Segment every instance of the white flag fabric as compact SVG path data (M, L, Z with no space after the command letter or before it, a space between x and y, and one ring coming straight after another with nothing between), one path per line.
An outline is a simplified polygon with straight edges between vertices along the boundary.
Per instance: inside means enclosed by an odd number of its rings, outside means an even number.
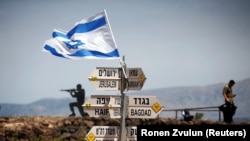
M53 38L46 40L42 51L48 52L58 57L62 57L64 58L76 60L83 59L119 59L120 57L111 29L109 25L107 16L105 10L95 15L88 18L84 19L76 24L71 30L67 32L54 29L52 36Z

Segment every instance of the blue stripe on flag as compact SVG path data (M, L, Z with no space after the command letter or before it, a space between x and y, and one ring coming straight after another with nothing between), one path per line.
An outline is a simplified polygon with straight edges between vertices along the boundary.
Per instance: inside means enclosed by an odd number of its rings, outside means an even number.
M72 30L68 32L67 36L68 36L70 39L72 35L76 33L82 33L89 32L93 30L97 29L105 25L106 23L105 17L102 17L100 18L90 22L86 23L77 24Z
M69 39L67 35L60 32L55 31L54 30L52 34L53 38L60 37L62 37L68 39Z
M81 49L82 50L79 50L73 54L68 55L70 56L79 57L83 57L92 56L105 58L108 57L119 57L119 54L117 49L116 49L113 51L108 53L104 53L96 51L93 51Z
M116 49L113 51L108 53L104 53L96 51L93 51L81 49L76 52L73 54L62 55L62 54L57 52L56 49L48 45L46 45L45 44L44 49L48 51L52 54L59 57L67 58L66 56L69 55L67 56L78 57L86 57L93 56L103 58L115 57L119 57L119 54L117 49Z
M65 58L62 54L58 53L55 48L47 45L46 46L45 44L44 49L48 51L52 54L56 56Z

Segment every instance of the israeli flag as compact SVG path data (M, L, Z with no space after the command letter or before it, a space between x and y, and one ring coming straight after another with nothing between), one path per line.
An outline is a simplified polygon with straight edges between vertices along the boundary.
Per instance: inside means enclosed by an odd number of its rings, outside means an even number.
M74 60L85 59L120 59L120 56L110 27L108 21L107 15L105 9L103 11L95 15L88 18L84 19L76 24L71 30L67 32L60 30L55 29L52 34L52 39L46 40L42 51L48 52L56 56Z

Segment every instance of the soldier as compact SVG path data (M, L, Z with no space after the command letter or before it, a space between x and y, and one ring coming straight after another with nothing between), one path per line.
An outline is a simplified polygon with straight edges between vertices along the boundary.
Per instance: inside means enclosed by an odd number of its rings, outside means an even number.
M232 88L234 86L235 82L234 80L230 80L223 88L223 92L222 93L224 97L225 101L225 105L224 103L221 107L220 105L220 110L222 110L224 117L224 122L229 123L233 122L233 117L235 113L237 108L234 104L233 98L237 95L233 93Z
M74 109L74 107L77 107L81 116L84 116L85 115L84 111L84 107L83 109L82 104L84 103L85 99L85 89L82 88L81 84L77 84L76 86L76 90L72 91L69 91L69 93L70 93L72 97L76 98L76 102L69 103L70 111L71 109L72 114L68 115L70 116L74 116L76 115Z

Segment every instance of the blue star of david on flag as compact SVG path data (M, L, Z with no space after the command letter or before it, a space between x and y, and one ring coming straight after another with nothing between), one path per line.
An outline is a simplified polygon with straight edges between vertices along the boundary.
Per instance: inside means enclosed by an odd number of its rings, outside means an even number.
M67 41L63 41L66 46L70 49L78 49L78 47L84 44L84 43L79 40L73 40L66 42Z

